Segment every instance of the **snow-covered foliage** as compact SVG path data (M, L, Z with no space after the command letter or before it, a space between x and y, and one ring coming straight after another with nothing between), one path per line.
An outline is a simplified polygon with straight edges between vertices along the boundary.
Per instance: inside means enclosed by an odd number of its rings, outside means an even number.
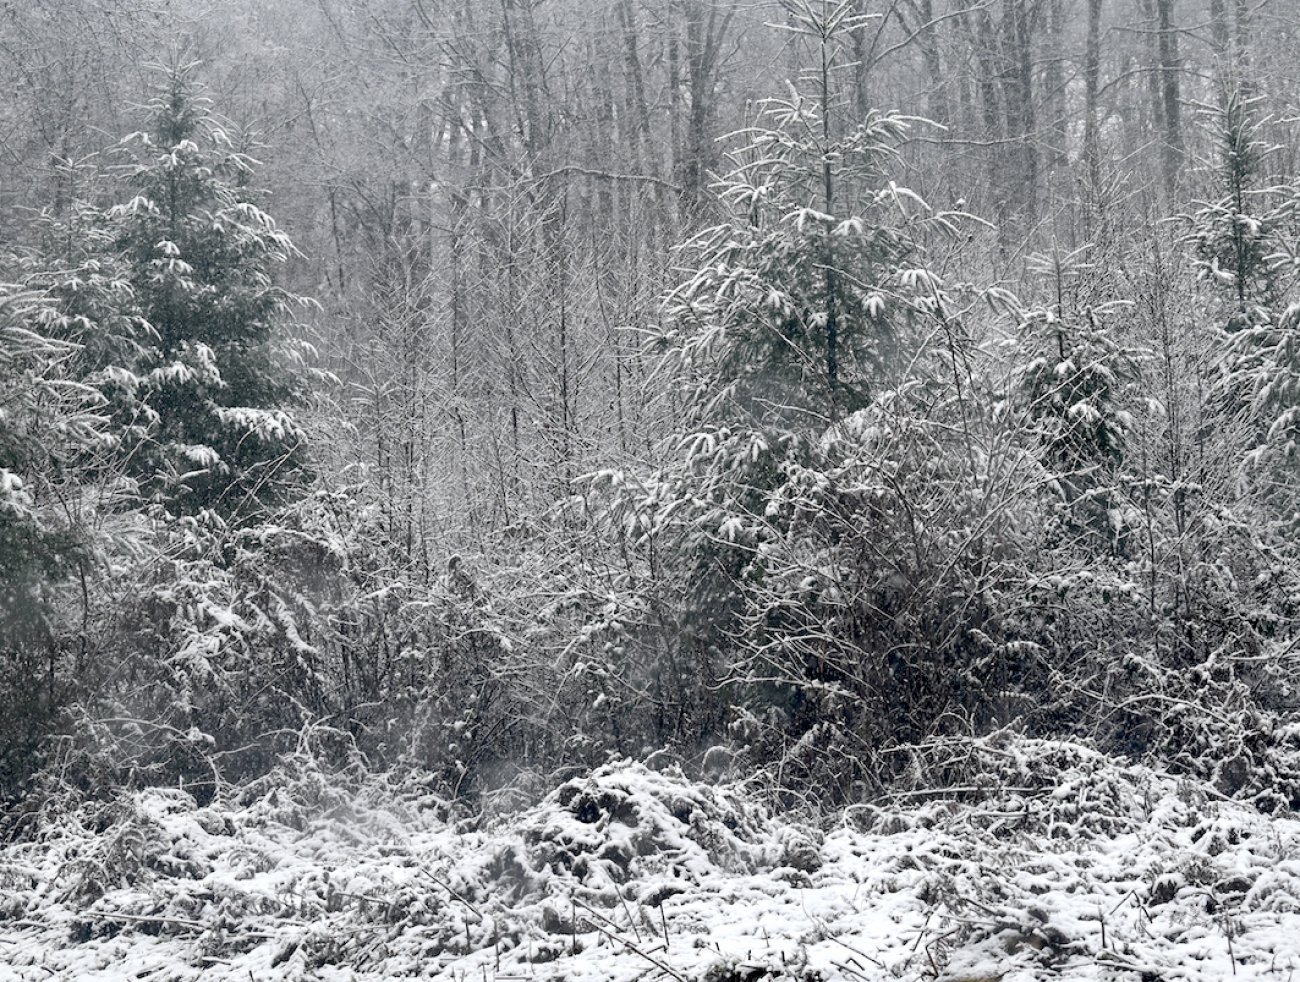
M413 785L320 770L305 751L289 759L269 779L200 807L184 793L160 787L73 806L55 796L21 818L1 856L0 979L113 980L142 977L171 980L467 978L601 980L867 980L1288 978L1300 957L1295 935L1300 911L1300 824L1225 800L1205 786L1111 759L1074 744L1001 737L951 747L964 783L895 797L818 826L781 815L740 787L689 782L675 769L622 762L567 781L530 808L498 816L469 816Z
M228 517L255 515L262 506L289 498L305 467L306 434L288 410L305 395L301 347L276 331L306 302L276 285L272 276L296 253L290 239L257 204L258 192L249 184L256 161L239 150L211 113L193 77L194 65L169 68L149 109L149 129L126 138L118 149L125 161L117 195L128 199L102 212L105 257L115 257L125 278L129 311L149 332L132 367L139 378L140 425L129 442L129 459L146 492L185 514L209 507Z
M12 261L22 272L22 290L5 288L0 334L0 653L5 669L5 744L0 783L9 792L35 763L46 728L78 719L133 719L152 733L189 730L202 703L205 727L220 732L231 715L264 721L268 692L311 704L303 653L311 649L294 621L313 608L296 600L296 581L274 585L250 570L283 572L267 522L257 523L263 550L255 563L235 534L213 534L258 518L302 488L306 435L288 408L303 394L301 351L274 335L295 299L274 285L270 274L293 253L287 238L252 202L251 165L214 123L185 68L177 68L150 107L153 133L126 141L128 165L111 176L87 162L64 162L60 175L71 199L37 216L30 245ZM104 774L141 764L152 739L118 744L123 753ZM232 700L232 692L259 679L261 700ZM262 658L272 639L293 656ZM129 195L129 204L104 208L98 202Z
M1014 424L1024 429L1038 444L1032 449L1042 465L1044 478L1063 505L1062 534L1089 538L1091 547L1122 553L1127 536L1125 509L1116 492L1126 459L1142 351L1126 346L1116 322L1127 310L1127 304L1115 302L1078 306L1079 281L1090 269L1086 247L1069 255L1031 256L1030 266L1044 282L1053 299L1043 305L1030 305L1020 313L1011 400Z
M299 258L247 185L253 166L177 68L150 107L150 130L125 141L120 179L73 201L74 166L0 303L0 978L669 978L681 982L1282 976L1292 971L1300 781L1300 573L1291 446L1300 398L1290 191L1247 195L1256 148L1247 103L1227 103L1227 198L1199 210L1181 243L1108 234L1070 255L1050 243L980 257L979 222L902 187L926 123L880 112L846 112L839 86L870 25L851 0L789 0L786 26L822 63L741 133L710 213L695 190L681 206L718 223L688 240L649 351L633 352L616 320L651 321L649 304L606 305L606 242L578 243L567 209L618 209L643 175L599 173L610 187L581 202L582 175L508 166L439 218L393 183L364 304L349 290L345 239L362 217L328 204L337 262L323 319L348 340L330 354L349 380L303 410L306 348L279 337L296 301L272 275ZM443 134L471 157L497 153L477 121L471 145ZM582 351L598 311L613 350ZM662 419L637 432L628 398ZM1220 299L1207 305L1190 281L1199 272ZM450 238L446 285L435 259Z
M0 718L0 786L22 772L50 719L56 715L69 678L62 666L42 658L42 646L61 634L64 609L63 585L85 566L90 554L89 515L82 488L104 442L102 402L94 388L79 382L69 367L81 350L75 342L53 338L43 330L44 296L35 292L0 286Z
M1252 96L1248 86L1236 82L1223 84L1216 102L1201 109L1216 142L1214 189L1220 197L1201 203L1190 219L1189 239L1195 249L1199 275L1216 299L1220 317L1218 342L1220 398L1247 426L1249 478L1256 482L1283 528L1292 528L1300 518L1300 501L1296 494L1297 441L1300 435L1300 309L1295 290L1300 264L1294 241L1300 226L1300 189L1293 180L1271 182L1267 163L1278 149L1261 138L1266 120L1258 96Z
M674 390L685 392L684 420L669 442L666 464L650 475L603 474L598 486L628 551L645 558L647 581L665 583L643 621L645 634L659 636L668 622L686 672L708 680L721 696L679 700L695 728L715 728L730 716L732 736L792 781L825 779L834 796L875 781L874 743L919 735L943 715L955 682L983 674L965 645L984 618L959 628L982 546L970 533L982 494L981 423L968 409L971 345L963 315L977 291L938 272L929 251L956 241L967 217L932 207L897 181L899 147L917 121L876 112L847 122L828 75L767 104L760 125L736 135L743 143L717 189L727 217L686 246L693 271L666 302L660 370ZM789 6L792 24L834 60L854 21L847 4ZM954 717L970 707L950 704Z

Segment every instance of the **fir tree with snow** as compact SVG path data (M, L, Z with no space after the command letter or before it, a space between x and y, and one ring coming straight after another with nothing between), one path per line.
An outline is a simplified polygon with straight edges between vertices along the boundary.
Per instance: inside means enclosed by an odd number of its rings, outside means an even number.
M778 755L790 752L790 771L850 792L857 782L877 779L874 747L927 733L956 691L979 692L965 673L977 663L971 631L952 632L951 617L996 634L983 605L961 612L982 540L966 536L973 551L942 555L961 535L985 477L977 448L970 343L961 313L980 293L968 284L948 281L931 263L931 247L960 241L970 216L936 209L893 178L901 144L922 122L874 112L852 123L833 81L848 38L863 22L849 4L791 3L789 27L820 51L820 68L766 107L762 124L748 130L718 191L730 208L727 222L701 233L689 246L695 270L668 301L667 365L688 395L685 430L677 438L674 462L660 474L640 506L681 563L686 586L680 609L683 639L703 668L735 684L739 732Z
M274 274L294 254L292 243L257 202L260 196L250 185L256 161L238 150L212 114L194 79L194 65L170 68L149 107L149 128L124 140L121 185L130 198L107 211L115 248L125 259L134 302L149 331L144 354L137 367L147 432L129 451L145 492L179 513L208 509L242 520L293 493L306 471L305 435L289 410L302 396L302 347L290 344L280 333L301 299L275 285Z
M1028 306L1021 312L1016 348L1018 360L1013 370L1013 402L1023 414L1024 428L1037 442L1035 451L1063 505L1063 523L1067 534L1084 537L1104 553L1121 553L1126 536L1124 511L1118 486L1133 421L1130 409L1132 387L1137 382L1142 353L1122 343L1116 317L1126 308L1121 302L1077 307L1074 298L1076 283L1090 267L1083 259L1090 246L1065 255L1059 252L1031 257L1029 265L1053 293L1049 303Z
M1223 320L1218 344L1222 399L1252 435L1254 444L1246 454L1250 477L1273 515L1284 526L1300 526L1300 496L1296 492L1300 463L1300 307L1294 292L1300 268L1296 243L1300 228L1300 188L1295 182L1268 184L1266 164L1277 149L1260 137L1267 120L1259 112L1259 96L1249 96L1242 85L1229 83L1221 89L1218 101L1202 110L1215 141L1215 182L1222 195L1215 201L1203 202L1192 217L1189 237L1195 249L1200 276L1218 294Z

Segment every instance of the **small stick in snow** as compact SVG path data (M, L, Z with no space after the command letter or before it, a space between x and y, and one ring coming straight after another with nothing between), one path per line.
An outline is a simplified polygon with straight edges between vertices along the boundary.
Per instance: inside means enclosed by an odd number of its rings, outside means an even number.
M925 934L926 930L933 915L933 911L927 913L925 921L912 946L912 951L914 954Z
M618 894L624 910L628 918L629 924L638 942L642 940L635 921L626 900L621 891Z
M486 922L487 918L477 907L429 869L425 863L419 863L420 870L438 885L448 892L453 898L461 903L479 917L480 921Z
M1233 931L1231 922L1228 916L1223 917L1223 924L1226 937L1233 977L1237 975L1237 968L1233 943Z
M679 982L689 982L686 978L668 965L650 954L630 941L611 933L595 921L589 921L590 926L605 937L622 945L630 951L638 955ZM581 904L584 908L594 913L586 904ZM579 902L574 898L576 921L576 906Z
M867 976L849 967L847 963L832 960L832 964L842 971L864 982L870 982Z
M828 937L828 940L839 945L849 951L866 959L882 969L885 967L884 963L853 946L835 937Z
M593 916L598 918L606 924L616 931L623 931L623 926L611 918L606 916L583 902L578 903L582 908Z

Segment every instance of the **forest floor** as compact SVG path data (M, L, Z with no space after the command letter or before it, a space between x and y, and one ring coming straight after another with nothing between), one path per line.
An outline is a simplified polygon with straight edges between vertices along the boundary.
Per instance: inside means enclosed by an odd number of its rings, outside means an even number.
M110 802L46 809L25 839L0 850L0 982L15 980L389 980L393 979L732 982L901 979L982 982L1047 979L1289 979L1300 966L1300 818L1263 815L1210 789L1069 744L1002 738L971 751L980 779L963 787L852 809L817 827L775 813L740 787L689 782L678 770L625 762L567 782L537 803L492 817L458 818L441 801L386 780L328 778L306 761L201 808L182 791L140 790Z

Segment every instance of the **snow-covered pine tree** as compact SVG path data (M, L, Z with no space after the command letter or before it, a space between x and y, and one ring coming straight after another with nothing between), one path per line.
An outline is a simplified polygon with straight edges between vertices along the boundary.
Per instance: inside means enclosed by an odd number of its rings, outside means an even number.
M1250 97L1240 83L1225 82L1217 102L1202 109L1216 142L1215 183L1220 195L1215 201L1202 202L1189 219L1200 277L1213 286L1222 307L1219 328L1221 399L1226 412L1241 416L1254 443L1247 456L1252 482L1274 518L1287 526L1300 525L1300 365L1300 305L1294 291L1300 272L1300 254L1295 243L1300 232L1300 185L1268 183L1266 162L1273 149L1259 135L1267 121L1258 114L1259 97Z
M1077 283L1090 267L1085 260L1089 245L1068 254L1058 252L1030 257L1028 269L1049 287L1050 302L1027 306L1020 314L1011 402L1023 412L1024 428L1036 440L1036 452L1063 504L1063 531L1090 550L1121 554L1126 534L1121 496L1117 484L1132 420L1126 391L1136 380L1142 353L1121 343L1114 319L1123 303L1077 304Z
M78 443L71 465L96 482L96 561L79 567L86 619L96 634L78 641L92 669L87 684L69 691L81 736L100 749L94 780L108 780L124 759L135 772L211 785L213 774L201 751L217 739L239 746L299 715L319 714L323 687L320 654L311 643L312 588L325 546L300 524L293 507L306 480L305 436L289 410L305 395L305 347L278 336L299 299L274 285L273 276L294 250L249 187L254 161L237 150L209 112L189 65L168 70L150 107L150 129L127 138L119 150L127 161L86 198L121 201L103 210L83 199L39 222L40 249L24 260L25 280L35 293L30 316L57 351L61 375L94 401L107 420L94 444ZM149 739L120 741L108 719L145 720ZM146 523L136 508L142 499L166 509L161 521ZM64 494L60 508L75 509L81 499Z
M289 495L302 478L306 464L305 435L288 410L301 396L303 351L276 333L301 299L276 286L272 275L294 252L289 238L257 204L260 195L248 185L256 162L238 150L212 115L194 77L194 65L179 65L165 71L162 86L149 105L150 128L125 139L122 183L130 198L107 211L115 249L126 259L134 303L153 335L137 369L148 434L130 450L143 490L179 513L210 509L242 521Z
M1212 284L1226 303L1223 329L1234 334L1268 318L1280 295L1272 257L1278 236L1294 213L1294 204L1287 201L1282 189L1263 185L1265 160L1273 149L1259 137L1264 120L1258 116L1260 97L1251 97L1238 85L1227 81L1220 90L1217 102L1201 106L1201 115L1213 139L1215 151L1213 186L1219 196L1211 201L1200 201L1190 219L1189 241L1193 247L1201 278Z
M75 345L47 337L40 324L45 301L38 293L0 287L0 795L25 774L45 729L75 684L76 675L59 652L60 617L67 612L59 591L83 566L89 551L88 521L81 506L79 461L102 443L102 423L96 391L69 378L68 365L79 353Z
M788 98L768 100L760 124L737 135L748 142L728 158L736 165L716 187L730 219L701 233L688 246L696 272L668 299L668 363L687 387L688 430L681 444L688 475L704 482L695 497L717 511L697 517L696 551L706 559L699 596L706 609L725 610L716 591L732 596L737 578L763 534L768 501L790 466L805 463L824 432L865 407L897 379L917 320L934 312L941 281L920 264L923 238L956 229L955 216L935 213L916 195L888 179L887 172L910 121L876 113L842 132L832 82L837 42L860 22L851 4L791 3L790 28L813 39L821 56L809 97L792 84Z
M641 544L678 566L682 590L675 606L683 652L672 664L704 681L725 677L741 700L734 730L747 744L785 757L787 780L814 773L847 794L877 766L873 749L956 718L989 663L980 663L986 604L969 601L985 533L972 531L986 474L974 444L970 343L959 310L969 288L947 283L929 264L929 245L958 239L965 215L937 211L889 176L912 120L874 112L845 126L834 86L841 44L862 22L851 3L787 3L790 29L811 42L815 69L784 98L771 100L717 188L729 218L687 245L694 272L666 303L665 368L685 398L685 426L670 450L671 462L625 511Z

